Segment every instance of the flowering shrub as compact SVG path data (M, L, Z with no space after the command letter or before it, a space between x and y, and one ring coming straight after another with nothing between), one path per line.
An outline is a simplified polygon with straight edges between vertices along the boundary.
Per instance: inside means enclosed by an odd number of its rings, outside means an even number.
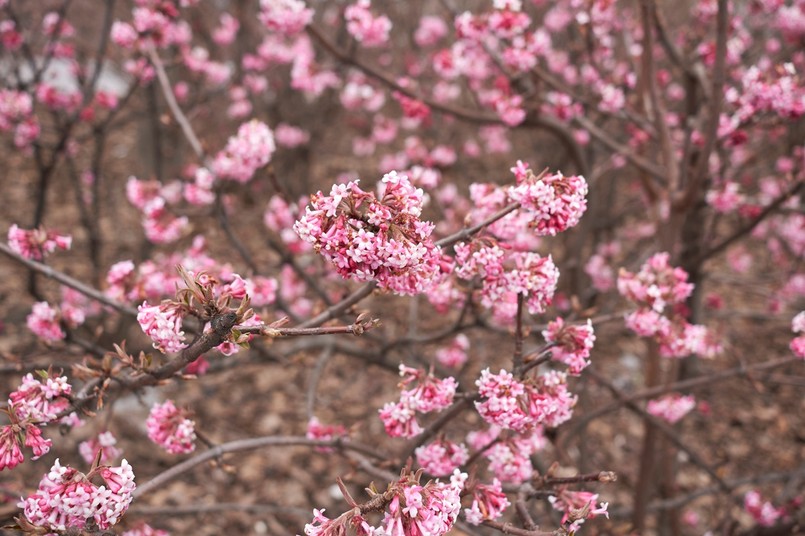
M795 409L804 350L805 154L801 133L805 109L805 7L800 0L702 0L680 10L655 2L493 0L485 3L370 2L142 0L97 3L0 1L0 141L4 170L0 287L0 375L9 397L0 424L0 469L11 477L4 491L20 497L18 516L3 525L29 534L118 533L133 535L168 534L153 524L150 497L175 497L178 514L158 520L175 533L287 533L314 535L425 536L474 531L528 535L625 532L641 534L689 523L693 532L791 531L802 514L796 433L804 423Z

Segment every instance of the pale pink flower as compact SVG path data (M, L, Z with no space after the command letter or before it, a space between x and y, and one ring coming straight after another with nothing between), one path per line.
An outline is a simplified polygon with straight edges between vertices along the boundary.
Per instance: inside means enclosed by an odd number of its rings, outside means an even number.
M347 23L346 27L348 32L359 42L366 47L376 47L381 46L387 43L389 39L389 33L392 27L390 19L384 15L379 16L375 16L370 12L371 0L358 0L355 3L350 5L345 9L344 16Z
M436 359L444 366L452 368L460 368L465 364L468 358L467 354L470 344L469 340L465 334L458 334L451 342L448 346L440 349L436 352Z
M40 261L57 249L66 250L70 249L72 241L72 237L65 235L60 235L53 231L48 231L42 228L31 230L24 230L14 224L9 228L8 235L8 243L10 248L17 253L25 258Z
M25 517L32 525L52 531L62 531L85 528L91 519L100 530L107 530L118 522L132 501L132 495L135 488L133 471L126 460L122 461L121 466L116 467L100 466L97 471L105 481L105 485L97 486L91 482L89 477L68 466L61 466L58 458L48 474L43 477L36 492L17 504L23 509Z
M100 460L102 464L110 462L118 457L123 453L120 449L116 447L117 440L111 432L106 431L79 444L79 452L87 464L92 464L96 457L99 450L101 451L101 458Z
M32 306L32 311L28 316L26 320L26 324L31 331L44 341L49 342L53 342L64 339L66 335L60 324L62 318L59 309L50 305L46 302L37 302Z
M660 418L672 424L674 424L680 420L696 406L696 399L690 395L685 396L675 394L668 395L659 399L650 400L647 405L647 410L650 414Z
M759 525L768 527L773 526L782 518L784 517L786 512L784 508L775 508L771 502L763 500L760 494L757 490L750 490L744 497L744 510L752 516Z
M311 22L313 15L313 10L306 7L305 2L301 0L260 0L260 7L259 20L270 30L278 32L289 36L299 33Z
M595 337L591 321L587 320L587 324L577 326L565 325L563 318L558 318L554 321L548 323L548 328L541 333L546 341L555 345L551 348L552 359L565 363L568 367L570 374L577 375L590 364L589 355L594 343Z
M320 192L312 197L304 215L293 226L298 235L331 262L342 277L351 277L363 281L376 280L379 286L399 294L411 295L423 292L436 282L445 265L442 261L441 250L431 240L434 224L419 219L424 199L424 191L414 188L407 176L392 171L382 178L377 195L361 190L356 181L334 185L327 197Z
M187 347L182 329L182 316L180 310L175 304L165 303L155 306L149 306L145 301L138 308L137 320L146 335L150 337L153 342L153 347L163 353L171 353L180 351Z
M567 529L571 534L575 533L586 520L592 518L603 515L609 519L608 509L608 503L604 502L598 502L598 494L582 491L570 491L563 488L557 495L549 497L549 501L554 509L564 513L561 523L566 524ZM587 508L587 516L580 519L570 520L572 513L582 512Z
M225 148L216 155L211 166L213 172L219 177L244 183L249 181L257 170L267 164L276 148L272 131L266 124L253 120L241 125L236 135L230 138Z
M489 484L476 483L472 488L472 501L471 508L464 508L464 515L467 522L473 525L478 525L487 520L494 520L500 517L510 504L508 499L502 490L501 482L496 478Z
M795 333L800 333L800 335L791 340L790 347L793 353L798 357L805 359L805 311L802 311L793 318L792 323L792 331Z
M586 196L588 192L588 186L583 176L573 176L565 177L560 173L538 176L527 172L517 184L509 189L508 194L511 199L521 204L521 209L527 212L531 218L530 226L540 235L554 235L576 225L586 210Z
M170 536L169 532L159 529L155 529L147 524L145 523L140 523L140 525L133 529L122 533L121 536Z
M428 473L433 476L442 477L449 475L456 469L467 462L469 458L469 454L465 445L461 444L457 444L442 438L420 447L415 450L415 454L418 464Z
M52 421L62 412L68 408L70 404L67 397L71 394L72 388L65 376L55 376L40 371L36 380L31 372L24 376L19 387L9 395L8 404L18 420L42 424Z
M180 454L192 452L195 448L195 423L187 417L187 412L177 408L170 399L161 404L154 404L146 422L149 439L166 449L170 454Z

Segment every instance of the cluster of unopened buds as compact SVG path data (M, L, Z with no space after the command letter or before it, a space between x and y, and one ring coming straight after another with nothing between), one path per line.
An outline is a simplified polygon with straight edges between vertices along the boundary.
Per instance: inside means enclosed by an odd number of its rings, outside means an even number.
M73 389L64 376L57 376L41 370L36 378L30 373L23 377L20 387L9 395L7 413L11 422L0 430L0 470L13 468L25 460L21 448L22 443L32 450L34 460L49 452L52 442L42 436L42 427L57 420L70 406L69 397Z
M315 250L331 262L339 274L362 281L376 280L380 287L401 294L416 294L425 291L439 275L443 266L441 250L430 240L434 225L420 219L424 196L423 191L413 186L407 176L392 171L384 176L378 186L378 195L361 190L357 181L333 185L329 197L319 193L313 196L303 216L295 223L294 228L302 239L312 244Z

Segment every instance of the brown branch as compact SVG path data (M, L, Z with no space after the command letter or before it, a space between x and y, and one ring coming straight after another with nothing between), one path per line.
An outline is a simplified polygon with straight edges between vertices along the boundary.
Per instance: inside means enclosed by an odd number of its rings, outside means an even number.
M136 309L128 305L113 300L97 290L45 264L25 258L12 250L7 244L0 242L0 252L30 269L73 289L86 296L98 302L108 306L124 314L132 316L136 316L138 313Z
M159 488L171 480L210 460L221 457L225 454L253 450L266 447L288 447L292 446L327 447L339 449L347 451L351 450L380 459L384 457L370 448L344 439L324 440L315 440L297 436L266 436L232 441L221 444L202 453L196 455L170 468L154 477L147 482L137 487L133 494L135 498L140 497Z

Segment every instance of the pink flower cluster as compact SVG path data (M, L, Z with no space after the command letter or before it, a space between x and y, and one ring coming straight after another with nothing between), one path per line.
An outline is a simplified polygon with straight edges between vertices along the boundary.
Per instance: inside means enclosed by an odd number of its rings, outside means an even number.
M608 518L609 514L607 510L609 504L605 502L598 503L598 494L584 491L570 491L563 489L555 496L549 497L549 501L552 505L554 509L564 513L562 520L566 530L571 534L575 534L586 520L592 518L603 515ZM581 514L586 511L586 516L582 517L577 517Z
M795 355L800 358L805 359L805 311L802 311L793 318L792 323L792 332L800 334L791 341L790 348Z
M66 335L60 324L62 317L58 308L50 306L47 302L36 302L32 308L32 312L27 316L26 323L29 329L42 340L46 342L53 342L64 339Z
M493 374L486 368L476 382L479 395L485 399L474 403L477 411L488 423L519 432L525 432L540 424L552 427L557 426L570 418L577 399L566 390L566 374L555 371L550 371L540 376L534 381L520 382L514 379L512 374L502 369L499 374Z
M670 256L666 251L654 255L645 262L637 274L632 273L622 269L617 282L617 287L620 294L642 307L646 307L658 313L663 313L668 305L672 306L684 302L693 291L694 285L688 282L688 275L683 269L670 266L669 261Z
M527 165L518 160L516 167L512 168L518 184L509 188L508 194L511 200L521 203L521 209L526 211L532 218L530 225L540 236L549 235L554 236L558 233L577 225L587 206L586 201L588 186L583 176L564 177L561 173L535 175Z
M9 395L8 405L18 421L28 421L41 424L53 421L58 415L69 407L69 399L72 389L65 376L57 376L39 371L37 380L31 372L24 376L20 387Z
M82 529L92 522L101 530L105 530L116 524L126 511L132 500L132 495L136 487L132 468L124 458L119 467L100 466L93 472L102 478L105 483L99 486L91 482L91 475L85 475L68 466L62 466L57 459L48 474L43 477L36 492L20 502L18 506L22 508L26 519L33 525L51 531L66 531L70 529Z
M154 404L146 421L147 432L149 439L167 450L170 454L180 454L192 452L195 448L195 423L187 417L187 412L177 408L170 399L161 404Z
M324 425L314 416L308 421L306 436L308 439L321 440L330 440L347 437L349 432L341 425ZM331 452L335 450L327 447L317 447L317 450L321 452Z
M784 508L775 508L770 501L764 501L758 490L751 490L744 495L744 510L751 515L760 526L769 527L773 526L782 518L787 514Z
M257 170L267 164L276 149L273 133L269 127L263 123L256 120L252 120L241 125L236 135L230 138L225 148L216 155L211 166L213 173L220 178L229 179L242 183L248 182Z
M92 464L100 450L101 454L100 463L106 463L111 462L122 454L122 451L116 447L117 440L111 432L106 431L79 444L79 453L87 464Z
M155 529L147 524L142 522L137 528L127 531L123 532L120 536L170 536L169 532L159 529Z
M350 533L346 527L351 526L357 536L441 536L448 533L455 523L460 512L460 497L467 475L456 470L452 475L449 483L443 483L437 480L427 482L424 486L419 484L420 474L404 473L399 480L390 484L386 495L390 497L380 528L371 526L362 515L353 510L335 519L328 519L321 510L314 510L314 518L312 523L306 525L304 531L307 536L340 536Z
M416 419L416 412L424 413L439 412L452 404L458 384L454 378L439 379L421 369L416 369L400 364L400 374L403 378L400 383L400 387L405 387L415 382L416 384L412 389L402 389L399 403L390 402L378 411L388 436L409 438L417 435L423 431Z
M157 306L149 306L146 301L138 307L137 320L145 334L149 336L153 342L153 347L163 353L169 353L178 352L187 347L182 329L182 315L180 307L175 303L167 301Z
M436 354L436 359L444 366L457 369L463 366L469 358L467 354L470 344L468 337L463 334L458 334L447 346L438 350Z
M152 44L161 48L173 45L187 45L192 37L192 32L188 23L179 18L179 11L175 2L160 2L138 1L137 6L132 10L133 19L131 23L116 21L111 28L111 39L117 45L127 49L138 48L145 48Z
M476 483L472 488L472 501L471 508L464 508L464 515L467 522L473 525L480 525L483 521L492 520L499 518L510 504L509 500L503 492L501 484L498 479L494 479L491 484Z
M72 241L71 236L60 235L53 231L48 231L43 228L31 230L24 230L14 224L9 228L8 235L8 243L10 248L17 253L25 258L40 261L57 249L66 250L70 249Z
M18 148L27 148L39 136L41 128L37 118L33 114L33 100L28 93L9 89L0 89L0 132L13 132L14 145ZM0 30L2 24L11 21L1 21Z
M658 399L650 400L647 405L647 412L666 421L671 424L675 424L696 407L696 398L690 395L685 396L677 394L673 394Z
M131 176L126 185L127 199L143 213L142 225L148 240L156 244L160 244L173 242L182 237L189 224L187 217L177 217L168 210L169 204L178 202L181 198L181 184L175 181L166 185L155 180L143 181Z
M464 444L457 444L440 437L435 441L420 447L415 450L415 455L418 463L428 474L439 477L443 477L449 475L456 469L467 462L469 458L468 450Z
M594 331L590 319L586 325L580 325L574 326L565 324L563 318L559 318L549 323L547 329L541 333L548 343L555 344L551 349L553 359L566 364L571 375L577 375L590 364L589 356L595 340Z
M505 249L488 239L480 238L468 243L459 243L454 246L456 254L456 275L463 279L471 280L477 277L481 280L480 301L484 307L491 308L498 319L511 320L516 317L517 294L525 295L527 309L532 314L542 313L551 302L558 282L559 273L550 256L542 257L536 253L525 251L513 251Z
M376 17L370 12L371 0L358 0L353 4L349 5L346 9L344 13L347 31L359 42L366 47L376 47L381 46L388 42L389 38L389 33L392 27L390 19L384 15Z
M544 448L546 441L541 427L537 427L528 432L504 439L492 445L484 454L489 463L489 469L499 480L517 485L530 479L534 473L534 469L530 456Z
M621 269L617 283L618 292L640 307L625 316L626 326L641 336L655 338L660 345L660 353L666 357L683 357L693 353L706 357L713 357L722 351L721 345L712 332L702 325L692 325L685 320L683 314L685 310L684 302L693 291L693 284L687 282L688 275L683 269L669 266L669 253L657 253L648 259L637 274Z
M260 8L259 19L268 29L288 36L296 34L302 31L311 21L313 17L313 10L306 7L305 2L301 0L260 0Z
M328 197L320 192L312 196L304 215L294 224L294 230L335 266L337 272L344 277L353 277L361 281L376 280L380 287L406 296L423 292L432 285L442 269L441 251L430 239L434 224L420 220L424 194L422 190L413 187L407 176L392 171L384 176L378 188L378 196L361 190L356 181L334 185Z

